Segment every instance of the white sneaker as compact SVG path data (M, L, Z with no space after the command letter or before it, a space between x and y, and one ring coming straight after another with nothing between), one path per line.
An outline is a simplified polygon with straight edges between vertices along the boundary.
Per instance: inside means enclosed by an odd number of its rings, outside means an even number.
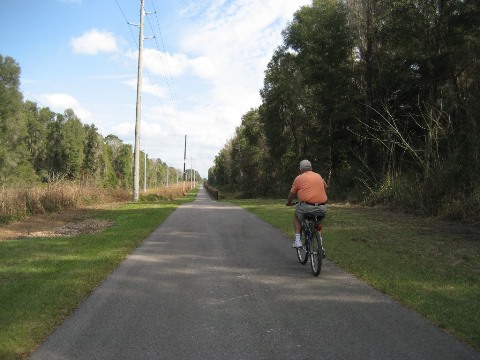
M294 240L293 245L292 243L292 248L301 248L303 246L301 242L301 240Z

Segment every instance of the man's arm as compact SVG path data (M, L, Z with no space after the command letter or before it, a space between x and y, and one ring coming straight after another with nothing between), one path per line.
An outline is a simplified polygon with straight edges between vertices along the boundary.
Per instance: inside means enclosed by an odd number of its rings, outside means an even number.
M296 193L294 193L290 192L287 200L286 206L292 206L292 202L295 198L296 197Z

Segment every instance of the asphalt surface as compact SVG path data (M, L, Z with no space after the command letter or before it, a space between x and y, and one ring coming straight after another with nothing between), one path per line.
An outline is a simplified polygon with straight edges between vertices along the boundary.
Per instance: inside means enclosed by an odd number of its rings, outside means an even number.
M30 359L203 359L302 359L480 359L480 354L429 323L413 311L407 309L326 261L319 277L312 276L308 265L299 265L289 237L239 207L211 200L202 188L195 202L180 207L153 233L109 277L47 340Z

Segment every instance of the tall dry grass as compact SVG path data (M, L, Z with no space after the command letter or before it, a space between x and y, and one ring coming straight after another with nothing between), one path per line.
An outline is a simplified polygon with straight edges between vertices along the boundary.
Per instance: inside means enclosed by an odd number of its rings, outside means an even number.
M81 185L77 183L69 182L59 182L27 188L0 188L0 223L7 223L11 221L19 220L33 215L46 213L57 212L67 209L83 207L83 206L103 204L119 202L128 202L132 200L132 192L120 189L108 189L91 186ZM177 199L183 196L192 189L190 183L156 189L149 189L146 193L140 192L140 201L148 201L171 200Z
M51 212L56 212L67 209L72 208L105 203L129 201L132 194L124 190L114 189L104 189L95 187L81 186L75 183L67 182L60 182L26 188L5 188L0 189L0 222L5 223L14 220L22 219L33 215Z
M165 187L154 189L150 189L146 192L140 192L140 201L151 201L168 200L172 200L177 199L183 196L191 190L192 186L190 182L185 182L185 185L182 184Z

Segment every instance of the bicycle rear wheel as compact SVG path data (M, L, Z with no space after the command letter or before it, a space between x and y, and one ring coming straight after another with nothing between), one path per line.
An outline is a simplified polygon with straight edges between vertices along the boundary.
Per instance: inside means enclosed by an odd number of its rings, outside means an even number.
M296 248L297 256L298 260L301 264L305 265L308 259L308 255L306 249L306 243L305 234L303 230L301 232L301 236L302 242L304 245L304 246L300 248Z
M315 230L312 235L311 245L310 252L310 262L312 274L317 277L320 273L322 264L322 246L319 233Z

